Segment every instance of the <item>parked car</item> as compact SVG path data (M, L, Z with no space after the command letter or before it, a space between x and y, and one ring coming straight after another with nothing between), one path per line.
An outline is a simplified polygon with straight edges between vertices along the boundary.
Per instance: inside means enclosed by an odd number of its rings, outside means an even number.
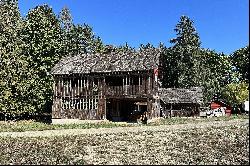
M200 113L200 117L209 117L211 114L211 109L210 111L209 107L201 107Z
M201 111L200 112L200 117L218 117L223 116L225 115L226 107L222 107L211 110L207 107L202 107Z
M214 109L212 112L212 116L218 117L223 116L223 112L222 112L221 108L216 108L218 109Z

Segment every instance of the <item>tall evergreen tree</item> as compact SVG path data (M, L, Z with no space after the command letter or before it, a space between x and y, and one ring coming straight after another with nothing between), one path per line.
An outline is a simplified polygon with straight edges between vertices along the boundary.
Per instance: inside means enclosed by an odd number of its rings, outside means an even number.
M173 87L188 88L194 86L198 86L203 88L203 94L205 103L211 100L214 94L217 93L221 94L225 86L231 81L232 71L231 69L232 65L228 56L227 56L222 53L217 53L208 49L202 49L200 40L199 36L194 27L194 22L189 18L185 16L181 16L181 18L177 25L175 29L177 37L169 41L174 45L169 48L162 46L162 53L164 62L163 68L164 74L163 87Z
M162 68L163 78L162 83L163 87L168 88L170 88L179 87L178 80L180 72L179 73L178 66L178 62L175 56L176 55L171 48L167 48L164 46L162 46L161 50L162 64Z
M169 70L170 73L166 73L168 76L168 74L172 74L177 75L173 78L178 80L172 81L176 84L170 86L181 87L189 87L198 85L195 81L196 67L195 63L196 61L196 56L198 56L199 52L200 44L201 44L199 36L194 27L194 23L193 22L189 17L185 16L181 16L180 20L176 26L175 30L176 32L177 37L173 39L170 40L170 43L174 44L173 46L168 49L171 49L167 51L169 57L166 57L166 63L171 63L167 66L169 66L166 70ZM174 65L178 65L173 68L170 66L174 66ZM173 65L171 65L172 62Z

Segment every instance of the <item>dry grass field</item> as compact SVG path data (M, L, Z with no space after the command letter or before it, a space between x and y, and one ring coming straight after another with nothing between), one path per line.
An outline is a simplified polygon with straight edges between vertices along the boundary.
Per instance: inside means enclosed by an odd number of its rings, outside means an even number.
M249 119L235 119L235 120L211 122L169 125L131 127L122 127L91 129L75 129L53 130L40 131L14 132L0 132L0 164L138 164L144 164L206 164L249 165Z

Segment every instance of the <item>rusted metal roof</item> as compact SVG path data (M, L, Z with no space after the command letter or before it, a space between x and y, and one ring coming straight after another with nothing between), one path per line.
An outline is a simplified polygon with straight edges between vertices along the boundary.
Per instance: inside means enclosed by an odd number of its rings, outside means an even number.
M60 60L52 69L51 74L55 75L66 74L93 73L93 72L97 73L101 73L119 71L139 71L152 69L158 67L159 63L159 58L160 54L159 49L151 48L153 49L148 49L141 51L130 51L124 52L114 51L109 53L103 54L84 54L73 56L66 57Z

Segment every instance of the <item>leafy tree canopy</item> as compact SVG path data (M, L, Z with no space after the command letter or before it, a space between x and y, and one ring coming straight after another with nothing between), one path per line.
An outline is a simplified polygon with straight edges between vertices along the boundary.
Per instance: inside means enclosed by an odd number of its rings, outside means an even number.
M249 100L249 94L248 87L249 89L249 84L245 82L241 82L239 83L233 83L227 84L224 88L222 92L223 97L232 105L239 105L245 101Z
M237 71L242 75L238 78L243 81L247 81L249 84L249 46L246 46L246 47L236 50L231 56L231 58L233 65L234 66L236 71Z

